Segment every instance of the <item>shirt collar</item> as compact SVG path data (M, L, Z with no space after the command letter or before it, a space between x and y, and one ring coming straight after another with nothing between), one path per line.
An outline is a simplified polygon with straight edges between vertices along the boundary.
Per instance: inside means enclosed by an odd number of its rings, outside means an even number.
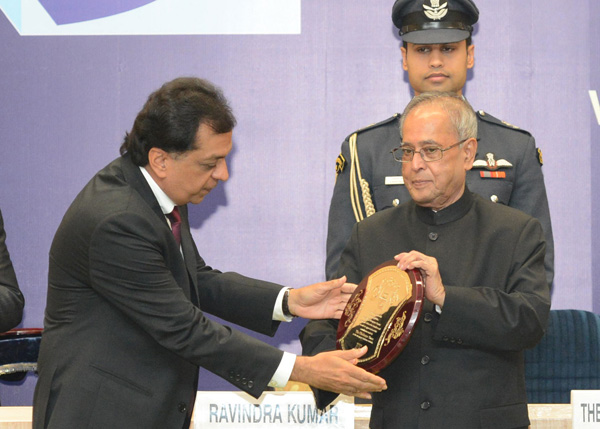
M140 166L140 169L143 175L151 189L155 197L158 202L163 214L167 214L171 213L176 205L167 195L160 187L155 181L149 173L144 167Z

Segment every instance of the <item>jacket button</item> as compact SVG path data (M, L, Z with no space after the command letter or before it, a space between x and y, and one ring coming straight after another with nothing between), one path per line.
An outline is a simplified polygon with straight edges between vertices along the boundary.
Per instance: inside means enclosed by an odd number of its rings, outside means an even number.
M229 373L229 377L230 379L234 379L235 375L235 373L232 369Z
M246 385L247 384L247 380L245 377L241 379L241 381L242 385Z
M428 236L431 241L436 241L438 238L438 234L434 232L430 232Z
M458 343L456 344L463 344L463 340L459 338L456 342Z
M496 203L500 200L499 199L497 195L492 195L490 198L491 201L495 203Z
M182 402L178 404L178 411L181 413L186 413L187 411L187 407L186 403Z
M431 322L433 319L433 315L430 313L426 313L424 316L424 321L427 323Z
M252 388L253 386L253 381L251 380L249 380L247 384L248 388Z
M393 206L395 207L399 205L400 204L400 200L398 199L394 199L392 202Z
M431 403L429 401L425 401L420 404L420 408L423 410L426 410L430 408L431 407Z
M430 357L426 355L422 357L421 362L422 365L427 365L430 361Z
M441 339L446 342L450 339L446 336L445 336Z

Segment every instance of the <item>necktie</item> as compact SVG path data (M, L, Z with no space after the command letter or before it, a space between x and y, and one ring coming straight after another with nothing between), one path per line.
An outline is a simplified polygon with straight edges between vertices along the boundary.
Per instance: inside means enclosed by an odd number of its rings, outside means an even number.
M171 225L172 232L177 243L181 246L181 231L180 233L181 225L181 217L177 206L175 206L172 212L166 215L170 221Z

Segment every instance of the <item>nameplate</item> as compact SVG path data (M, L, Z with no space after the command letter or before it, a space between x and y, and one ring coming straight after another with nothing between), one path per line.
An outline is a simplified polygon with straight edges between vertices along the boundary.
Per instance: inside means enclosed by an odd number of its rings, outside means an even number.
M194 414L194 429L219 428L241 429L248 428L276 428L280 429L319 428L349 429L354 428L354 402L352 397L342 395L322 412L317 409L312 392L273 392L263 393L260 398L256 399L243 392L219 392L203 391L197 393Z
M404 185L404 181L403 176L386 176L385 179L385 185Z
M572 428L575 429L596 428L600 427L600 390L573 390L571 393L572 415Z

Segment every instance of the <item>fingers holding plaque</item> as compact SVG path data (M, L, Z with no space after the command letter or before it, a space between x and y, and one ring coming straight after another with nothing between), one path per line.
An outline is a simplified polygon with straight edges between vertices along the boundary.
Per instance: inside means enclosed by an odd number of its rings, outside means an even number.
M357 362L359 366L373 373L377 373L391 363L401 352L408 342L421 313L423 302L423 282L419 270L402 270L397 267L397 262L393 260L380 265L361 281L348 302L340 319L337 332L337 348L344 350L368 346L368 352Z

